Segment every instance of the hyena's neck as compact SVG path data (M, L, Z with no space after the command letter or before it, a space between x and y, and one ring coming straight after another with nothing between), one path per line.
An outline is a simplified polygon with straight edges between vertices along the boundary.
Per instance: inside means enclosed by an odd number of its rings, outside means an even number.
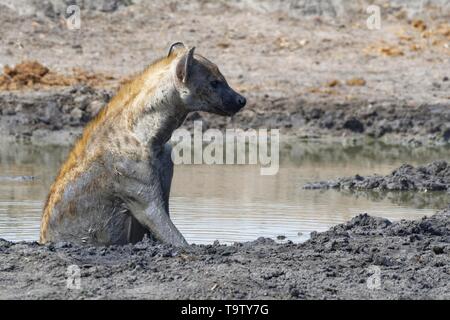
M138 107L139 112L134 112L131 129L140 142L148 148L159 147L165 144L170 138L172 134L184 121L188 113L180 98L178 93L171 81L167 79L161 79L159 85L152 91L150 97L146 91L136 97L136 103L142 103L142 106Z

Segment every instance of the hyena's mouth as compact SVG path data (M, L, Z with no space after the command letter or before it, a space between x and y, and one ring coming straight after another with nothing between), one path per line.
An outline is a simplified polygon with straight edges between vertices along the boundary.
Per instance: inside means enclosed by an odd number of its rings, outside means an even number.
M237 113L233 111L227 111L217 106L215 107L214 108L217 114L224 116L232 116Z

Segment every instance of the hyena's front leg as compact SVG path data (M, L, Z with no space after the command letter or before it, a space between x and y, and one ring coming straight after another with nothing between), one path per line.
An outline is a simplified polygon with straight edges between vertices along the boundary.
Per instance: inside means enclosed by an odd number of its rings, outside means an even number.
M172 150L172 146L167 143L164 148L160 156L160 162L161 166L159 170L160 183L161 185L163 195L163 199L166 211L169 215L169 201L171 185L172 180L173 176L174 165L171 156Z
M187 243L183 236L170 219L168 211L168 201L173 167L170 155L170 147L163 147L158 150L152 150L154 155L153 160L150 164L146 162L137 162L132 160L126 159L122 161L115 161L113 166L114 170L118 172L115 185L117 195L118 193L131 213L133 217L157 239L165 243L169 243L176 246L185 246ZM160 161L163 159L167 160L164 162Z
M175 246L184 246L189 245L181 233L172 222L166 209L167 204L164 199L164 194L160 184L156 183L151 185L137 185L127 191L131 191L130 195L132 200L127 202L127 206L133 215L139 222L143 226L148 229L155 238L161 242L171 244ZM157 181L158 177L156 174L153 181Z
M129 206L133 215L139 222L141 224L147 228L156 239L164 243L171 244L175 246L184 246L189 245L181 233L173 223L170 218L167 211L165 209L165 204L162 198L162 193L159 194L148 197L145 205L138 203L134 203Z

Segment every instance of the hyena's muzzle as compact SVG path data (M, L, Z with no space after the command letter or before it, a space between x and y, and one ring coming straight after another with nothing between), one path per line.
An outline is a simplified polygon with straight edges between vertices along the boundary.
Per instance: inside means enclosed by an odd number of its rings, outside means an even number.
M216 84L218 86L215 88L220 94L221 100L222 102L221 107L216 107L226 115L230 116L235 114L243 108L246 104L246 98L234 90L225 82L221 81Z

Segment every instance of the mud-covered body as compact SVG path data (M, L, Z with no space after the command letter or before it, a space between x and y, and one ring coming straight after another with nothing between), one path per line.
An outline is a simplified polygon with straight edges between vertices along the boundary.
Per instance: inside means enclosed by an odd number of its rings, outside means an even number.
M148 200L144 195L152 192L150 186L157 181L161 186L163 193L163 201L168 213L168 202L173 169L173 164L170 157L171 146L166 145L159 155L155 155L155 161L138 162L124 158L122 159L109 155L97 163L93 164L89 169L78 176L71 184L67 186L61 200L54 207L50 218L48 232L46 236L47 241L53 242L63 239L68 242L99 245L135 243L141 240L146 233L151 236L149 230L140 224L138 220L134 217L130 208L138 206L145 207Z

